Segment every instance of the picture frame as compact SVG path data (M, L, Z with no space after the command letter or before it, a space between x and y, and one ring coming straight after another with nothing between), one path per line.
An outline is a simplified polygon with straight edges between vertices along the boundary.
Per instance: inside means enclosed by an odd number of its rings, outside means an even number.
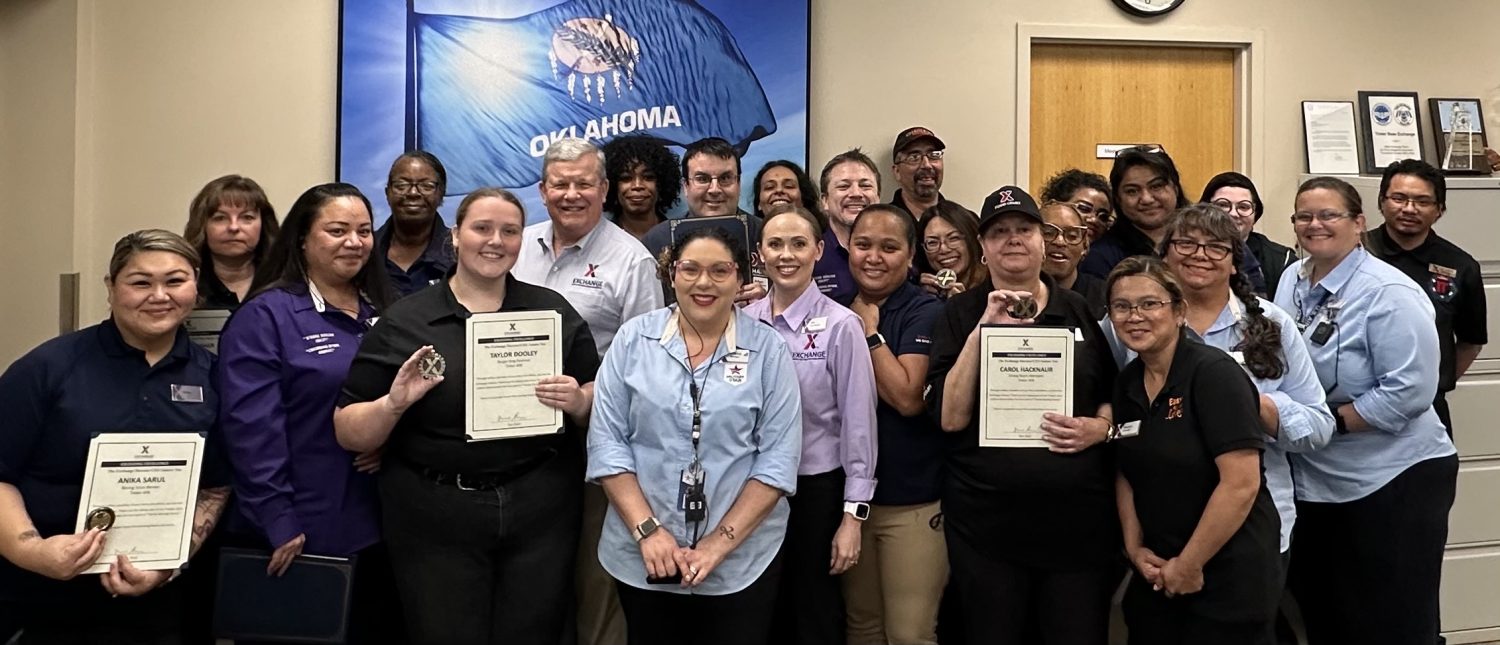
M1491 175L1491 168L1484 151L1488 146L1481 100L1477 98L1428 98L1428 104L1436 158L1434 164L1449 175ZM1466 120L1468 127L1467 136L1455 135L1454 127L1456 119L1461 127ZM1455 143L1459 144L1457 151L1453 149Z
M1355 103L1351 101L1301 101L1304 138L1304 156L1307 172L1316 175L1358 175L1360 171L1360 151Z
M1364 173L1375 175L1381 174L1390 163L1406 159L1424 160L1423 149L1423 138L1420 126L1420 106L1418 93L1409 91L1358 91L1362 141L1361 168Z

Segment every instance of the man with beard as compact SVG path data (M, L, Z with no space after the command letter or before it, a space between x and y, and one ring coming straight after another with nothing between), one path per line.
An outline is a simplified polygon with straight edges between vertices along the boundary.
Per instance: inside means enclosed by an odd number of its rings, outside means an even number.
M376 256L382 257L393 288L403 297L442 279L454 263L450 231L437 212L446 191L446 169L432 153L418 150L403 154L394 161L389 172L386 194L391 213L387 222L375 232Z
M1445 396L1473 363L1487 340L1485 293L1479 265L1472 256L1453 243L1439 236L1432 227L1446 211L1446 181L1441 171L1426 162L1410 159L1392 163L1384 172L1379 192L1379 207L1386 223L1368 232L1366 246L1373 255L1384 260L1408 276L1427 293L1435 309L1440 348L1439 384L1434 407L1451 437L1454 430Z
M829 224L823 233L824 253L814 266L814 280L821 292L840 303L847 305L859 291L850 273L848 244L854 221L866 207L877 202L879 198L881 179L875 161L856 147L831 158L823 168L820 177L821 207Z
M740 153L726 140L715 136L693 142L685 148L682 158L683 195L687 203L687 218L740 216L745 222L748 232L747 251L751 257L753 279L742 287L735 301L740 304L745 304L766 296L768 286L760 261L758 249L761 233L761 220L740 209L741 171ZM668 253L673 242L673 221L657 223L641 240L654 257L661 258ZM743 231L727 230L733 240L744 237ZM675 294L664 285L665 297L671 301ZM687 231L679 231L679 238Z
M917 218L930 207L946 199L940 192L943 179L945 144L929 129L919 126L906 129L897 136L893 148L893 172L900 186L893 196L891 203Z

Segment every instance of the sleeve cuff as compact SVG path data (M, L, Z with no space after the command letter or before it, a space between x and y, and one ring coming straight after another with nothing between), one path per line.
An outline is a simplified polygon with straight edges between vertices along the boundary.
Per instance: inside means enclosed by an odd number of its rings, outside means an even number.
M600 479L614 475L625 473L637 473L633 457L627 449L616 447L611 447L607 449L598 448L589 454L586 481L597 483Z
M293 539L299 535L304 533L294 512L289 509L282 513L274 520L264 527L264 531L272 549L277 548Z
M1277 409L1280 422L1277 436L1268 438L1268 443L1297 443L1311 436L1313 432L1306 421L1301 404L1294 401L1285 392L1275 391L1268 394Z
M844 500L855 502L868 502L873 498L873 494L876 488L877 480L870 478L847 477L844 486Z

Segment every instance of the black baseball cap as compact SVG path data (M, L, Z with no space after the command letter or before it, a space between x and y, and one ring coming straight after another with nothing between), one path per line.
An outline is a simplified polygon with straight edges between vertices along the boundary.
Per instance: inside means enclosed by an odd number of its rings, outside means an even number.
M1044 221L1036 202L1027 192L1017 186L1007 185L997 189L986 198L980 212L978 228L981 234L992 223L1001 216L1008 213L1018 213L1023 214L1040 223Z
M936 149L941 150L945 149L945 145L942 140L935 135L930 129L919 126L908 128L904 130L896 137L892 152L893 156L900 153L904 148L917 141L923 139L930 139L934 142Z

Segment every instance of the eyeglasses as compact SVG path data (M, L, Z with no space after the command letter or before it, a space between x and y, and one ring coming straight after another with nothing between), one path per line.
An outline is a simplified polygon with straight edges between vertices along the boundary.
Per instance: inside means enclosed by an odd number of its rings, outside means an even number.
M1232 252L1232 248L1226 245L1218 243L1201 243L1188 239L1172 239L1169 243L1172 249L1180 255L1185 257L1195 255L1201 248L1206 257L1211 260L1217 261L1225 259Z
M1122 300L1109 303L1109 314L1112 320L1122 321L1131 318L1137 311L1143 315L1153 313L1174 302L1157 299L1146 299L1134 304Z
M913 152L903 153L896 155L896 162L903 165L918 165L924 158L935 164L944 158L945 150L933 150L926 152Z
M961 233L953 232L941 238L935 237L928 237L923 239L923 249L929 253L934 253L945 247L953 249L961 249L964 242L964 237Z
M438 183L430 181L411 182L398 180L389 183L387 187L399 194L403 194L408 192L415 187L419 193L429 195L435 193L438 188Z
M696 262L679 260L673 263L673 268L677 277L689 282L697 282L706 271L713 282L726 282L735 276L737 272L737 264L732 262L721 262L715 263L706 268Z
M1429 209L1437 205L1436 199L1424 196L1413 197L1400 193L1386 195L1386 199L1394 206L1398 208L1403 208L1407 205L1410 204L1416 208L1424 210Z
M726 188L737 182L739 176L735 173L727 172L718 176L714 176L704 173L698 173L691 176L690 179L693 184L700 187L706 187L712 184L717 183L719 187Z
M1247 201L1232 202L1226 199L1212 200L1211 204L1227 213L1236 214L1243 216L1253 216L1255 212L1255 206L1253 202Z
M1070 205L1082 216L1086 218L1091 217L1095 217L1100 220L1108 220L1111 213L1108 208L1100 208L1087 201L1081 200Z
M1117 158L1127 153L1150 154L1165 154L1166 152L1163 146L1159 144L1146 144L1122 148L1115 151L1114 156Z
M1353 217L1352 213L1329 210L1324 210L1316 213L1306 212L1296 212L1289 218L1294 225L1306 225L1311 223L1315 218L1319 223L1328 224L1334 222L1340 219Z
M1061 237L1066 244L1075 246L1083 243L1088 235L1088 230L1087 226L1067 227L1061 227L1048 223L1043 223L1042 230L1042 236L1045 242L1052 242Z

